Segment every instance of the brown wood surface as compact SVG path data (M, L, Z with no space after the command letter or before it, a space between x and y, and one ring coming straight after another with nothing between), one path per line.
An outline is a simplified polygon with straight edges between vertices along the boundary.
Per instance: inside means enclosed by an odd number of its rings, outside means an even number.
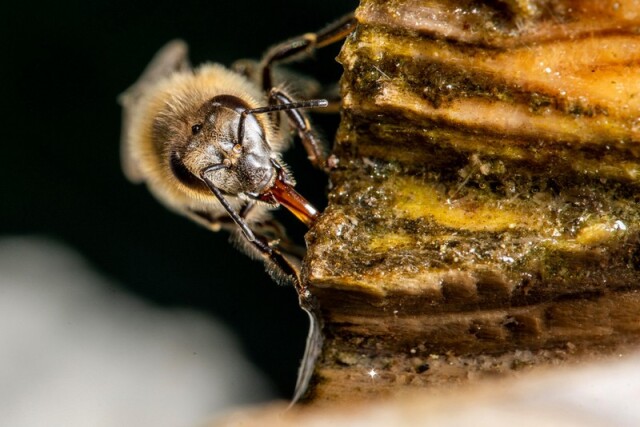
M537 1L363 0L356 14L360 25L346 43L338 60L344 65L342 121L334 150L337 166L332 173L329 206L307 236L308 250L303 272L306 283L317 298L324 323L324 342L306 402L325 404L392 395L415 389L430 390L529 371L537 367L577 362L627 350L640 342L640 35L640 6L637 1Z

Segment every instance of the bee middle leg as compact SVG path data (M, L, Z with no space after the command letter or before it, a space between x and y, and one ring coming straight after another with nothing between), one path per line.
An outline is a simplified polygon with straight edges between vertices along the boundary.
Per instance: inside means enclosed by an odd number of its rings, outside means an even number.
M310 162L316 167L323 170L328 170L327 161L327 157L324 145L322 141L313 130L307 117L300 109L289 109L284 111L288 118L290 123L296 130L306 151ZM291 104L294 102L287 93L280 89L274 88L270 90L269 101L270 105L282 105Z

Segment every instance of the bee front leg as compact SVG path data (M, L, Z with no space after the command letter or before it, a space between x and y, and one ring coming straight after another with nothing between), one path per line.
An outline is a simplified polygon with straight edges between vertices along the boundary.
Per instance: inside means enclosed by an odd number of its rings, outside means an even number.
M235 224L239 227L245 240L248 244L248 248L249 252L257 253L273 268L268 269L271 275L278 281L291 281L299 294L302 294L302 287L298 268L273 246L266 237L252 230L242 213L235 210L229 203L221 192L209 178L203 173L201 177L206 184L219 201ZM243 213L248 214L248 210Z
M327 161L327 157L324 144L321 140L314 132L306 115L299 109L289 109L284 111L288 118L290 123L296 130L307 153L308 158L313 165L318 168L326 171L328 170ZM274 88L270 90L269 101L270 105L281 105L292 104L294 101L281 89Z
M316 33L309 33L299 36L276 45L269 49L260 63L262 84L263 90L267 93L273 86L272 67L276 62L281 62L301 56L307 56L317 49L331 44L343 39L354 30L357 23L356 19L353 13L349 13Z
M220 191L203 173L202 178L225 209L233 221L239 228L235 230L236 235L244 241L248 247L250 253L256 252L263 257L270 268L267 269L272 277L278 281L289 281L293 283L298 296L301 309L306 312L309 318L310 326L306 342L305 351L300 365L294 394L290 405L294 404L304 396L315 369L315 363L321 351L323 338L321 333L322 329L322 321L316 314L319 309L314 297L302 283L299 274L299 269L290 262L285 256L272 246L266 237L251 229L245 218L251 209L252 203L249 207L238 212L233 209Z

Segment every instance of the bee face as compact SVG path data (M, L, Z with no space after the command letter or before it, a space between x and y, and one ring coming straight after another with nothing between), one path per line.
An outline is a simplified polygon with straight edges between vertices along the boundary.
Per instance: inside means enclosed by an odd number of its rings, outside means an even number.
M250 109L249 105L240 98L230 95L221 95L213 98L205 103L196 114L196 122L190 127L191 135L187 148L194 156L186 156L195 160L189 164L191 171L199 177L203 174L220 189L229 194L258 194L270 186L275 178L275 170L272 161L273 154L267 140L263 124L254 115L241 116Z

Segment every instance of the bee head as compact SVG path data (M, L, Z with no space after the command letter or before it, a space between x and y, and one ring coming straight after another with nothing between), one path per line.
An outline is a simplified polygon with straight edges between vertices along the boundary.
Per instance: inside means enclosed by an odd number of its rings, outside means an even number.
M181 179L182 166L186 167L192 177L200 177L202 173L206 173L207 179L223 192L234 195L245 194L259 194L272 185L277 174L272 162L272 151L266 139L264 127L254 115L246 113L251 107L240 98L232 95L219 95L205 102L195 115L193 122L187 130L190 134L182 153L171 153L171 164L176 176Z

